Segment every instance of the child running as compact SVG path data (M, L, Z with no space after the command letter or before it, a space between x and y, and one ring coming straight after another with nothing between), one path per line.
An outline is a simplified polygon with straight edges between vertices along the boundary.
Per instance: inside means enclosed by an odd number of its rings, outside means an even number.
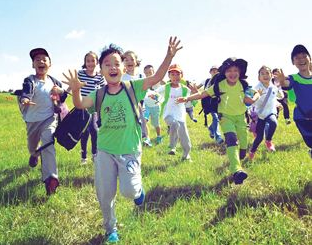
M89 95L89 93L97 89L98 89L104 85L104 80L101 74L96 71L96 68L98 64L98 55L91 51L85 55L84 59L84 63L82 67L83 69L78 72L78 77L80 81L85 83L85 86L82 87L80 91L83 97ZM97 152L97 129L96 125L97 117L96 113L93 113L91 121L86 131L82 134L81 141L81 163L86 165L87 161L87 143L90 134L91 138L92 159L93 163Z
M48 75L49 70L51 66L51 60L47 51L42 48L37 48L30 51L30 56L32 60L32 65L35 70L35 75L31 75L24 79L22 95L21 95L20 100L23 110L23 118L26 123L28 145L28 149L30 153L29 164L30 167L35 167L38 163L38 154L36 151L40 141L43 146L51 142L57 125L57 117L54 110L54 105L51 99L51 94L58 94L61 102L65 101L67 94L62 88L62 84L54 78ZM46 194L50 195L55 193L58 186L59 186L58 173L56 162L56 154L54 144L52 144L41 151L42 179L45 184Z
M186 124L186 109L184 104L177 104L176 101L177 98L183 96L187 96L190 94L190 90L185 85L181 84L181 82L183 75L181 67L177 64L173 64L168 68L168 73L170 80L167 84L160 87L157 91L164 99L164 101L161 106L161 113L166 123L169 127L170 143L169 148L170 148L169 155L176 155L176 147L179 139L183 150L182 160L191 160L190 154L191 146L190 138L188 132Z
M106 231L106 237L108 242L116 242L120 239L117 230L117 220L115 212L115 200L117 188L117 179L119 176L119 185L120 193L126 197L134 200L135 205L142 205L145 195L142 184L141 173L141 157L142 149L141 128L137 121L132 109L132 105L122 82L121 78L124 73L123 54L121 49L113 45L111 45L102 51L99 61L101 72L107 83L107 92L101 106L100 117L102 123L99 129L98 140L98 153L95 160L95 184L97 195L101 208L104 220L104 227ZM176 38L170 38L167 53L164 60L154 75L146 78L137 80L132 83L137 101L141 101L145 97L147 89L151 87L162 80L176 52L183 47L179 47L180 42ZM73 96L73 102L76 107L81 109L90 107L90 111L95 111L96 99L96 93L95 91L85 97L81 97L80 90L84 84L78 79L77 72L69 71L69 75L64 74L67 80L66 84L71 88Z
M245 118L246 107L245 103L253 104L258 98L258 93L254 93L253 98L244 95L248 85L245 80L246 76L247 62L242 59L229 58L224 61L219 69L220 73L214 76L215 81L214 85L200 93L195 94L188 97L181 97L177 99L177 103L183 103L197 99L201 99L208 96L215 96L219 99L218 110L221 128L224 134L225 140L227 147L227 153L230 163L230 170L233 175L234 183L237 184L242 184L243 182L248 176L246 172L242 168L240 160L245 158L247 149L247 130Z
M277 125L277 99L283 99L283 91L274 85L271 81L272 77L272 73L270 68L266 66L262 66L258 72L258 78L260 82L255 86L255 91L261 91L261 95L258 100L254 104L254 109L258 116L256 127L256 137L250 150L249 155L249 159L252 160L254 159L255 153L258 147L262 141L264 136L264 132L266 132L266 139L265 143L266 147L270 152L275 151L275 147L272 141L273 136L275 132Z
M312 101L311 97L312 93L312 78L311 61L311 57L308 51L305 46L299 44L294 47L291 53L291 58L292 62L297 68L299 72L296 74L291 75L286 79L282 71L278 74L278 78L283 88L293 89L296 97L296 106L294 109L293 118L295 122L297 127L301 134L305 143L309 148L309 154L312 159Z

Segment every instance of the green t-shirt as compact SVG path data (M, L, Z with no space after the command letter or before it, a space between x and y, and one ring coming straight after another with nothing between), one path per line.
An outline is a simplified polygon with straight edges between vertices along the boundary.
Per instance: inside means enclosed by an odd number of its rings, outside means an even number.
M101 123L102 125L99 129L97 141L97 148L110 154L132 154L140 152L142 147L141 142L141 127L136 121L135 115L133 111L131 103L127 95L126 91L123 89L116 94L112 94L106 93L101 108ZM133 81L134 90L137 100L140 101L144 99L146 92L142 89L144 79ZM96 92L94 91L88 96L92 98L94 106L95 105L95 98ZM95 111L95 107L90 107L90 112Z
M221 96L220 95L221 100L218 106L218 111L219 113L223 113L229 115L239 115L244 114L246 110L246 106L244 102L244 98L245 96L244 92L243 87L239 81L233 86L230 86L226 80L226 78L219 83L219 85ZM215 86L210 86L206 91L209 96L214 96L214 92L213 87Z

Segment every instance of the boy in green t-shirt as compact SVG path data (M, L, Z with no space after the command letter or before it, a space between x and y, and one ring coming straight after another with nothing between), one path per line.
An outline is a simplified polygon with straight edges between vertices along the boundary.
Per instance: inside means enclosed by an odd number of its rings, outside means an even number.
M219 69L220 73L218 74L219 80L212 86L200 93L195 94L185 98L180 98L176 101L180 103L204 98L208 96L215 96L215 91L214 87L218 84L220 92L220 102L218 106L218 110L220 121L220 125L225 137L225 142L227 146L227 153L230 163L230 170L233 175L234 183L237 184L242 184L244 180L248 177L247 173L243 170L240 161L242 159L246 157L247 143L247 130L245 116L246 107L245 103L252 104L258 99L258 92L251 98L245 96L244 87L247 87L248 83L244 80L246 77L247 62L242 59L227 58Z
M120 191L125 197L133 199L136 205L142 205L145 195L142 185L141 174L141 153L142 151L141 128L137 122L133 112L131 103L123 86L121 78L125 71L123 61L123 54L121 49L111 44L110 46L102 51L99 61L101 72L107 82L108 88L101 107L100 114L101 125L98 135L98 154L95 160L95 183L97 195L103 215L104 221L104 225L108 242L115 242L119 240L117 229L117 220L115 214L115 200L117 185L117 178L119 175L119 185ZM146 94L146 90L162 80L176 52L183 47L179 47L180 41L171 37L170 39L166 57L154 75L143 79L138 80L132 83L137 101L143 100ZM74 106L80 109L89 108L92 112L95 108L96 92L91 93L89 96L81 97L80 90L84 85L77 77L77 71L69 71L69 75L62 74L67 78L67 83L72 91Z

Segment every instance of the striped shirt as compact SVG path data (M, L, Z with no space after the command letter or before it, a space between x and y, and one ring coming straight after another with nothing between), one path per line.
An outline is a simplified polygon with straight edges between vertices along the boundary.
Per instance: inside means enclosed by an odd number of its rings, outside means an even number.
M81 88L80 93L81 91L81 96L84 96L82 97L89 95L89 93L104 86L105 82L103 81L105 81L101 74L97 72L95 76L89 76L86 72L86 70L81 70L79 71L78 72L78 78L79 78L81 82L85 82L86 84L85 86Z

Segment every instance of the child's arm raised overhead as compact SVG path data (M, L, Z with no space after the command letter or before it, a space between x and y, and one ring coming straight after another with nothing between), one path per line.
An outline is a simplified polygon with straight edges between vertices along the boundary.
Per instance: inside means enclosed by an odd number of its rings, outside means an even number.
M177 37L171 38L173 37L170 37L169 44L168 48L167 53L164 60L154 75L146 78L144 79L143 90L146 90L156 84L160 81L162 80L166 73L173 58L178 50L182 49L182 46L179 47L180 41L179 39L177 42Z
M85 86L85 83L83 83L78 79L77 70L74 70L74 75L69 69L69 76L63 73L64 77L68 80L66 81L61 81L64 83L68 85L72 92L73 102L74 106L79 109L89 108L89 107L93 106L93 102L91 98L87 96L83 97L82 97L80 93L80 89L84 86Z

